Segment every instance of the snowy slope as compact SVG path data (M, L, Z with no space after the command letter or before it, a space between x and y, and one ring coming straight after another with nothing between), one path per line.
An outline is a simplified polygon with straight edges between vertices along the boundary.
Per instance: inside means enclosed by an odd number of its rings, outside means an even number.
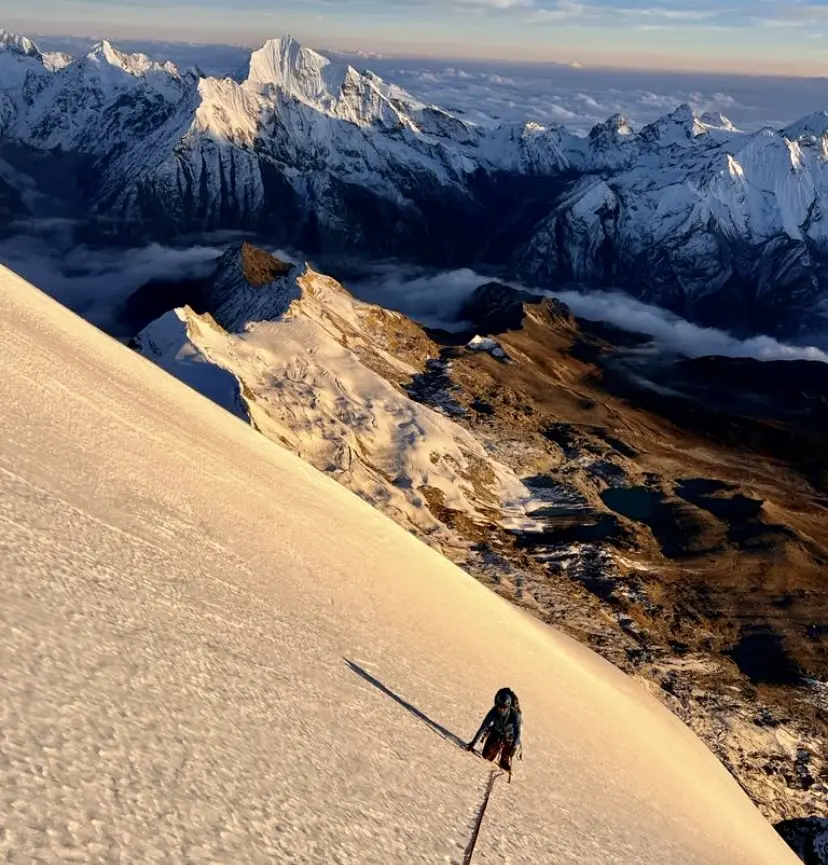
M2 402L0 417L0 534L2 697L2 853L10 861L252 862L460 863L487 783L489 770L347 664L348 660L451 733L469 737L495 688L508 680L524 704L526 756L511 787L496 780L473 862L573 862L651 865L780 865L797 861L720 765L673 716L607 664L499 599L351 494L4 270L0 291Z
M358 301L338 283L304 265L258 290L240 279L214 298L210 314L198 315L189 307L171 311L142 331L134 341L137 350L191 386L238 415L245 416L269 439L279 442L445 552L469 548L445 523L444 511L477 524L482 534L490 524L530 530L539 524L527 515L527 508L540 505L512 471L491 458L475 437L453 420L413 400L388 380L409 381L421 371L395 342L395 330L409 326L401 315ZM239 255L231 251L224 258L232 260Z

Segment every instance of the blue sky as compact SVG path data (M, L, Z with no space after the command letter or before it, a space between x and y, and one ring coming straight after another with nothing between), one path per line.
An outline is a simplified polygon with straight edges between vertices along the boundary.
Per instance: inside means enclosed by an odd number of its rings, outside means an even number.
M258 45L267 38L289 32L314 47L463 58L527 60L615 64L657 67L828 75L828 0L284 0L39 0L24 5L16 0L0 0L0 24L23 32L130 39L190 40Z

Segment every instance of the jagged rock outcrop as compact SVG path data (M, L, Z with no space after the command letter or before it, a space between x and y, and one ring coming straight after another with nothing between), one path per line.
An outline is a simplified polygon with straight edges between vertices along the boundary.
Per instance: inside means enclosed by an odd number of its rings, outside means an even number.
M473 323L476 329L484 333L499 333L509 330L520 330L527 315L542 319L551 324L556 323L574 325L574 317L567 306L555 298L532 294L528 292L516 290L500 283L494 282L484 284L475 290L459 312L459 319Z

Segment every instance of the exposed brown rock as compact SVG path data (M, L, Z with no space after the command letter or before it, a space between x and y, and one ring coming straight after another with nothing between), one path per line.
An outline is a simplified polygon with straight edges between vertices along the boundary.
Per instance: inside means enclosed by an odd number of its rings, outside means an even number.
M260 287L270 284L280 277L285 276L291 271L292 265L281 261L263 250L244 241L240 251L243 272L247 281L254 287Z

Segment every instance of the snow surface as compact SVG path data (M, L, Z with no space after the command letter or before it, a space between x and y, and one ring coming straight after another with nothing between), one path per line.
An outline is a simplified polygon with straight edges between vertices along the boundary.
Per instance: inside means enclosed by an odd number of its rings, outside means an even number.
M477 335L467 343L467 348L475 351L488 352L497 358L502 359L506 357L506 353L496 341L488 337L484 337Z
M4 602L0 606L0 813L4 814L0 853L9 862L417 863L461 862L489 775L488 766L455 746L450 737L470 738L497 687L508 682L519 692L525 715L525 758L511 787L497 779L479 838L474 863L635 863L639 865L793 865L798 861L717 761L677 719L611 665L501 600L349 492L3 269L0 273L0 400L0 572ZM406 701L448 732L443 735L399 701ZM400 697L394 699L358 672L360 668Z
M140 340L143 353L151 358L162 368L174 375L196 391L204 395L228 411L246 420L250 420L248 411L242 398L240 383L233 373L214 362L195 342L197 333L211 328L208 318L198 316L187 307L170 311L154 322L151 328L143 331Z

